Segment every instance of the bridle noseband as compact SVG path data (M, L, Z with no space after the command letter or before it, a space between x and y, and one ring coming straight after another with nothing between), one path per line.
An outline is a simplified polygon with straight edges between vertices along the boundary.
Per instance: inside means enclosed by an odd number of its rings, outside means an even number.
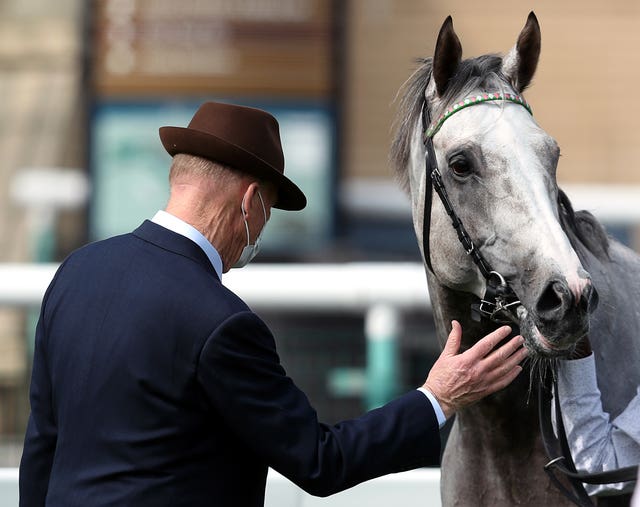
M531 114L531 108L522 96L506 93L483 93L465 99L451 106L432 124L426 99L422 104L423 141L425 148L425 192L423 222L423 249L426 265L433 272L430 256L429 241L432 198L432 190L435 189L465 251L472 259L486 281L486 291L479 303L472 305L472 314L476 319L487 318L496 323L520 325L515 310L521 303L501 274L493 269L475 245L452 206L438 167L432 138L440 129L443 123L453 114L467 107L490 101L505 101L515 103L525 107Z

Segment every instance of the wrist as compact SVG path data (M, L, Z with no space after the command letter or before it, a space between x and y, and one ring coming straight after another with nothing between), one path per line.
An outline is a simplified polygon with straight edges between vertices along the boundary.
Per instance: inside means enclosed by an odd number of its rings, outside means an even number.
M434 395L426 388L423 386L417 389L425 395L429 401L435 413L439 428L441 428L446 424L447 418L440 404Z
M454 406L445 401L441 395L439 395L437 389L433 389L426 381L421 389L429 393L433 398L438 405L444 416L445 420L450 418L455 412Z

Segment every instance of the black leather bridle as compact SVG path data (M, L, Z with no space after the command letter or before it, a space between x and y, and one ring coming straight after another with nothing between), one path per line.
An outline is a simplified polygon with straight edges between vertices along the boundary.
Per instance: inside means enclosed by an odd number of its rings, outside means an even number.
M432 139L442 123L448 116L442 116L436 129L431 127L430 113L427 104L423 101L422 118L424 135L423 139L425 150L425 193L423 219L423 249L425 262L429 270L433 272L430 256L429 240L430 232L432 197L434 188L438 195L450 219L460 241L465 251L471 258L486 281L485 293L478 303L472 305L472 314L477 318L487 318L494 322L519 326L519 320L516 313L516 309L521 303L502 275L493 269L475 245L452 206L440 172L438 168Z

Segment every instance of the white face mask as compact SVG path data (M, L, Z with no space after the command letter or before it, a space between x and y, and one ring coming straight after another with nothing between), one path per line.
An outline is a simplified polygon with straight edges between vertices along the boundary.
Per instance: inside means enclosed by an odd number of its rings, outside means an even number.
M262 234L266 225L267 220L266 211L262 197L259 190L257 190L263 208L264 220L264 225L257 237L254 245L250 244L250 236L248 224L246 217L244 198L243 199L241 207L247 235L247 245L244 247L240 257L236 263L231 267L236 268L241 268L245 266L256 256L259 251Z

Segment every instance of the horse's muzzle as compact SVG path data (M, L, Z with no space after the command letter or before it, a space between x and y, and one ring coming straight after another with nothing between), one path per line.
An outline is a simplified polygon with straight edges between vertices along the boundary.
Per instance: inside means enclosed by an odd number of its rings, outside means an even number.
M540 294L535 305L534 322L536 328L540 334L533 333L532 339L539 342L542 352L552 352L555 356L569 350L574 343L589 331L589 315L594 312L598 304L598 295L590 280L583 284L579 295L572 291L565 279L555 278L548 282L544 289Z

